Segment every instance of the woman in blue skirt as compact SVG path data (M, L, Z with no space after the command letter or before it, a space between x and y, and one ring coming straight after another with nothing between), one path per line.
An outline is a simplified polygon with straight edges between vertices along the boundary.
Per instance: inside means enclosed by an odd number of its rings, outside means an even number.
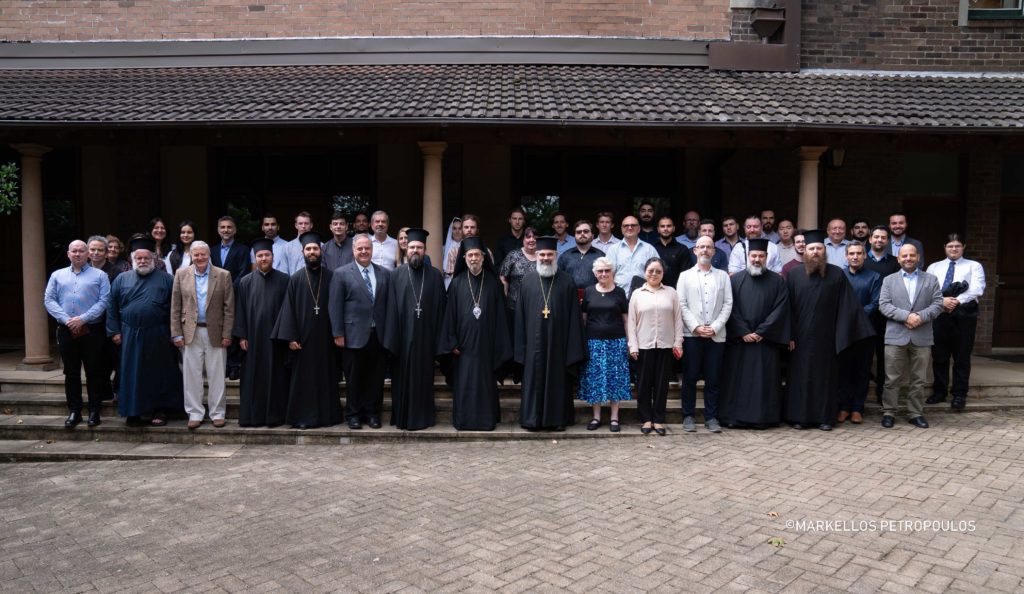
M612 262L608 258L600 257L594 261L592 268L598 281L596 285L585 288L581 309L585 322L588 342L589 358L580 379L578 396L593 406L593 419L587 426L587 430L595 430L601 426L601 406L610 402L611 410L610 430L617 433L620 429L619 416L619 401L631 400L629 361L625 326L629 302L624 291L615 285Z

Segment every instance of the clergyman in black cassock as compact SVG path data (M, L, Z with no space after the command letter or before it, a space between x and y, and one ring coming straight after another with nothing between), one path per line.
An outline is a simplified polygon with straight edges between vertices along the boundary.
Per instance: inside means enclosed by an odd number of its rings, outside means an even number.
M504 293L480 239L476 237L467 237L461 243L453 279L448 289L446 310L439 338L439 351L443 354L452 354L453 426L459 430L493 430L500 421L500 409L497 379L499 369L512 355L511 342L509 338Z
M859 340L872 336L874 332L843 271L836 266L827 264L825 256L825 232L816 230L805 232L806 245L803 265L792 269L787 278L790 308L791 339L794 345L789 362L783 419L795 427L815 426L823 430L830 430L837 417L839 404L838 378L839 374L839 353Z
M445 293L442 273L433 267L423 262L427 231L420 229L409 229L407 233L408 241L407 263L393 270L390 281L383 346L396 358L392 370L392 409L391 424L406 430L418 430L433 426L436 422L434 391L434 361L437 355L438 336L445 308Z
M336 360L328 307L332 271L321 266L319 234L307 231L300 238L306 265L290 277L284 300L271 337L288 343L290 380L285 422L299 429L338 424L342 419L336 369Z
M587 355L585 335L580 314L578 294L575 283L569 274L558 270L554 262L556 253L555 238L546 237L537 239L537 270L524 275L519 298L516 304L514 331L514 361L523 365L520 425L528 429L559 429L574 423L573 379L578 365L585 361ZM549 263L548 273L555 271L549 276L540 276Z
M765 264L767 248L762 251L751 248L748 252L748 268L732 275L733 307L727 326L727 343L719 407L719 420L725 425L745 425L759 427L779 424L781 409L781 356L789 341L789 306L787 289L781 275L769 270ZM762 265L751 266L750 260L761 255ZM760 275L754 274L756 267L761 269ZM750 240L754 242L767 240Z
M252 246L256 259L256 270L240 278L235 296L236 309L232 335L239 339L240 346L247 354L242 360L240 383L239 426L277 426L284 422L288 399L289 381L285 364L288 354L287 345L270 337L285 297L289 282L289 276L273 268L273 241L259 238Z

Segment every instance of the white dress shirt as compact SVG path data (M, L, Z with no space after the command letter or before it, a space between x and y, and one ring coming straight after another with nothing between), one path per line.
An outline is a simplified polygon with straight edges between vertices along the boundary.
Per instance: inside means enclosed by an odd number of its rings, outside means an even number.
M965 258L961 258L956 261L952 282L968 281L968 289L955 298L962 304L978 300L984 292L986 285L985 273L980 263ZM927 272L936 276L942 288L950 262L948 258L928 266Z
M699 326L708 325L715 331L713 342L723 342L726 338L726 327L733 305L732 289L728 274L724 271L713 267L708 271L703 271L697 265L681 273L677 286L683 323L684 337L694 337L693 331Z
M396 239L386 235L384 241L379 241L375 235L371 236L372 248L372 262L390 271L395 269L398 249L398 243Z

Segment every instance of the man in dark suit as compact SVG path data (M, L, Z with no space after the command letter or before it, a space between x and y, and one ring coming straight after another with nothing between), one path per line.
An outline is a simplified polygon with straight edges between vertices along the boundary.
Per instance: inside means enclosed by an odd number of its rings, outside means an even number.
M249 249L247 245L234 239L237 232L237 226L233 217L225 215L218 219L218 233L221 238L220 244L210 248L210 260L213 266L227 270L231 276L233 288L237 289L239 279L250 271L249 254ZM234 380L239 379L241 363L241 351L237 343L232 343L227 352L225 373L228 378Z
M898 403L898 393L906 376L908 380L907 406L911 424L921 428L930 427L923 415L924 389L934 337L933 322L943 311L943 299L940 285L934 275L918 270L918 250L913 244L907 243L900 248L898 255L901 271L887 276L883 281L879 299L879 310L887 319L885 334L885 386L883 394L883 412L882 427L892 428Z
M380 340L384 333L390 272L372 262L373 246L370 236L363 234L352 238L354 261L339 268L333 276L329 296L329 311L335 344L344 349L343 364L345 370L347 405L346 415L349 429L360 429L363 421L376 430L381 427L380 415L383 401L384 355Z

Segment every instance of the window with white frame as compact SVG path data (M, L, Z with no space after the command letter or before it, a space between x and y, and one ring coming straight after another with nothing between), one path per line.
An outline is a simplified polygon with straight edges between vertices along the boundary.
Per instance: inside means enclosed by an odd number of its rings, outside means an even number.
M1024 19L1024 0L960 0L960 17L959 22L960 26L967 25L969 21L1004 20L1015 20Z

